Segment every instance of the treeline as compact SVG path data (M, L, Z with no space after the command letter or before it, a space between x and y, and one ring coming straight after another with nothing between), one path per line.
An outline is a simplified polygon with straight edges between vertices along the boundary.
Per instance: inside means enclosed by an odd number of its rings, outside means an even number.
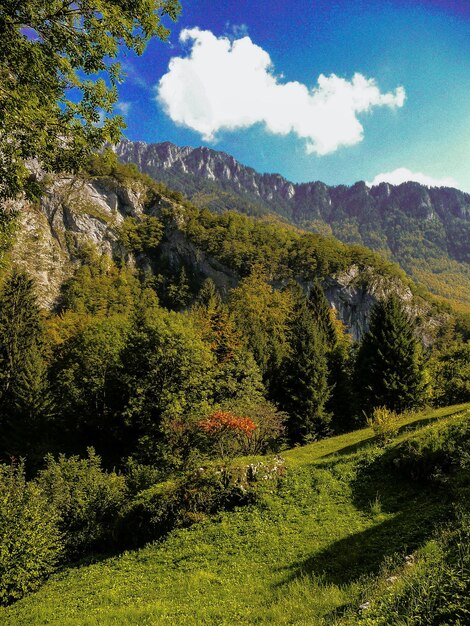
M92 445L109 467L121 467L130 459L157 467L162 475L177 470L196 455L217 455L216 433L232 432L233 437L222 445L233 453L256 453L355 428L379 405L399 412L426 403L444 404L467 401L469 394L469 344L452 340L452 332L437 342L431 352L425 351L401 302L394 296L378 304L372 312L370 329L360 346L353 345L344 327L328 304L318 281L307 294L293 281L276 290L262 266L255 266L223 302L212 280L204 281L190 307L183 280L162 286L162 295L181 311L171 310L160 303L154 279L140 280L131 270L89 250L88 256L63 288L59 310L52 314L40 310L31 278L16 269L5 280L0 296L0 439L2 460L26 458L30 473L39 468L46 453L82 454ZM231 415L235 421L206 430L201 424L218 413ZM256 436L243 430L235 420L250 419Z

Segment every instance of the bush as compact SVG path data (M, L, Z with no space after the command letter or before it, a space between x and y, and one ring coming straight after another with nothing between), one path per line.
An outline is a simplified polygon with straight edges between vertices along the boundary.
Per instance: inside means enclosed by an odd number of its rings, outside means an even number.
M150 488L161 480L161 471L153 465L143 464L139 463L131 457L129 457L125 466L125 479L128 495L131 497L135 496L141 492Z
M267 401L260 402L231 402L230 407L235 413L245 415L254 423L256 427L252 432L250 437L243 440L243 445L240 449L240 453L245 455L249 454L254 455L277 451L282 442L285 431L285 424L288 418L287 414L278 410L275 405Z
M128 546L136 547L164 535L174 528L186 526L203 520L206 516L222 510L229 510L256 501L262 490L260 485L270 481L276 481L284 472L284 461L278 457L272 462L229 467L201 467L176 480L171 480L155 485L139 494L122 512L118 521L118 540Z
M367 418L367 423L373 430L375 435L383 445L391 441L398 431L398 415L393 411L383 406L383 407L374 407L372 418Z
M66 458L63 454L56 460L50 455L46 458L47 466L38 474L38 483L59 515L60 528L63 532L68 558L76 558L88 551L105 548L111 539L115 519L124 503L126 493L125 478L112 472L108 474L102 470L100 457L90 447L87 459L81 459L77 456Z
M21 597L27 592L36 589L44 578L53 572L62 554L63 548L58 524L59 520L55 510L49 506L48 500L38 485L33 482L26 482L23 465L17 467L0 465L0 603L5 604Z
M196 425L198 432L199 445L213 455L222 458L232 458L238 455L247 455L264 454L278 449L285 431L284 424L287 418L286 414L280 411L271 403L267 401L256 402L238 401L233 401L224 405L224 410L215 411L205 419L199 421Z
M223 458L235 456L246 449L249 441L257 427L255 423L249 418L245 416L239 416L230 411L217 410L204 419L200 420L196 425L205 441L205 446L213 455Z

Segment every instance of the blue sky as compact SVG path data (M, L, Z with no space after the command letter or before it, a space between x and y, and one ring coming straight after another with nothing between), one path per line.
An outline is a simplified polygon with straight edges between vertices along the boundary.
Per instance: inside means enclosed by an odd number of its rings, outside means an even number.
M329 184L350 184L358 180L375 181L380 174L394 182L411 177L437 183L448 182L470 192L470 2L434 0L301 0L293 1L240 0L215 3L209 0L182 0L183 10L180 20L173 26L169 45L153 40L142 57L129 54L122 58L127 77L120 89L120 106L128 125L125 135L130 139L151 142L171 141L179 145L205 146L224 151L261 172L278 172L294 182L321 180Z

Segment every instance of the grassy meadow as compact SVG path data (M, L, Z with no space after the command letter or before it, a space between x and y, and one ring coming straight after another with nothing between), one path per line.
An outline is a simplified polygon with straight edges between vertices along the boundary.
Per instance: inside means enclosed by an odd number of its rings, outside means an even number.
M430 552L435 529L445 523L454 507L460 489L444 481L432 483L408 480L391 471L384 471L384 448L378 446L371 429L366 428L283 452L287 468L286 476L276 489L264 491L261 501L255 505L218 514L188 528L173 531L164 539L137 550L69 567L56 574L37 592L0 611L0 623L6 626L39 626L47 624L60 626L159 625L167 624L184 626L273 624L277 625L380 624L388 622L365 620L357 607L372 600L379 581L385 576L384 562L395 563L396 570L402 568L406 557L418 549ZM387 450L436 424L465 419L470 404L412 414L402 419L397 435ZM415 624L397 619L387 623Z

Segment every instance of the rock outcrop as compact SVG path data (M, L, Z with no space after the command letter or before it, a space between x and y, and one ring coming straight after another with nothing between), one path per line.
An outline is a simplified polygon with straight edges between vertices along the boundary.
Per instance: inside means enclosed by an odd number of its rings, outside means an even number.
M428 256L446 258L470 264L470 194L451 188L429 188L415 182L409 182L396 186L385 183L370 188L364 181L350 186L328 186L321 182L294 184L278 174L261 174L241 164L228 154L203 147L179 147L171 143L147 144L140 142L121 141L115 148L116 154L123 163L135 162L143 172L185 194L196 203L207 204L213 209L220 210L231 208L255 215L264 212L275 213L294 224L324 234L328 232L346 243L359 243L386 253L408 270L407 257L424 258ZM414 247L410 237L420 245Z
M93 179L55 176L50 182L41 200L37 204L23 200L15 203L14 209L18 217L18 226L10 256L14 263L26 269L36 280L41 306L52 308L57 301L61 286L81 262L83 246L90 245L102 254L114 258L125 259L128 264L159 273L163 266L167 272L176 272L183 266L191 268L191 272L201 280L211 278L224 296L238 283L239 277L233 269L224 265L189 240L184 231L184 209L179 210L175 200L162 197L149 206L145 205L146 189L142 182L134 179L127 184L120 184L109 178ZM432 338L432 326L440 322L429 315L429 305L415 302L408 286L396 277L382 275L372 267L360 270L352 265L347 271L327 277L323 284L327 298L355 339L359 339L366 329L370 312L377 299L393 291L408 303L410 312L426 318L422 333L429 342ZM173 207L173 218L166 221L164 235L156 258L151 259L142 254L135 256L123 247L120 237L120 227L126 217L133 217L138 221L146 214L159 216L164 208ZM304 287L307 291L311 285L304 283Z

